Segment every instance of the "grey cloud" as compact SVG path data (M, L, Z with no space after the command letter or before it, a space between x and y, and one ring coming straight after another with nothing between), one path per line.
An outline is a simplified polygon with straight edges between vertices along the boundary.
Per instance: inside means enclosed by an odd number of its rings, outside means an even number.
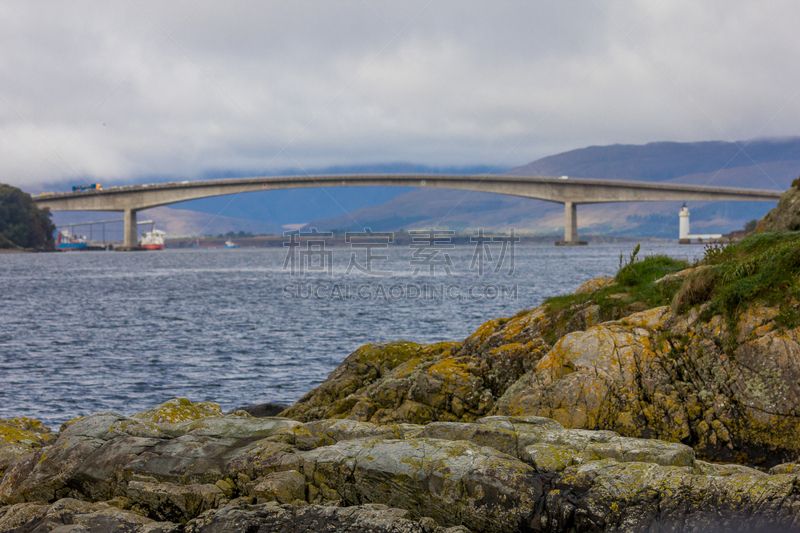
M209 2L51 3L0 3L0 180L23 186L79 176L132 181L151 174L193 177L213 169L269 169L403 160L431 164L522 164L542 156L591 144L642 143L658 140L736 140L757 136L798 134L800 73L794 68L800 47L793 24L800 10L795 2L494 2L275 2L225 3Z

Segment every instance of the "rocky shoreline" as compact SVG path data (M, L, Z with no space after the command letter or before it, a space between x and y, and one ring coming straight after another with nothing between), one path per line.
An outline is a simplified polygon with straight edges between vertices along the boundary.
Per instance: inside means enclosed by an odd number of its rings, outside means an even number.
M55 434L35 419L0 419L0 530L24 533L96 531L205 533L227 531L304 533L321 531L439 533L494 532L629 532L800 531L800 232L761 233L724 248L709 248L700 264L692 265L667 257L627 258L616 276L591 279L574 292L508 318L489 320L464 341L422 345L404 341L364 346L347 357L325 382L280 414L277 406L252 406L226 414L214 403L174 399L132 417L106 411L68 421ZM787 195L800 198L797 185Z
M3 447L5 471L0 484L0 531L139 531L143 532L282 531L406 531L411 532L478 531L497 532L530 531L744 531L779 527L790 531L800 527L800 484L793 464L776 467L769 473L738 465L716 465L697 460L691 447L677 443L623 437L614 432L567 429L551 419L536 417L488 416L471 423L444 422L380 425L344 419L303 423L280 417L254 418L242 410L224 416L215 404L196 404L178 398L130 418L113 412L96 413L65 424L56 438L32 421L20 419L2 421L4 443L15 427L16 447Z
M171 532L260 531L340 531L477 532L800 531L800 465L780 458L795 457L795 418L763 409L745 410L746 402L769 401L768 392L784 394L780 409L795 410L792 385L781 386L775 379L791 380L798 353L797 330L783 331L774 324L775 312L761 306L743 312L736 328L739 350L759 357L698 357L692 342L710 344L727 329L718 317L703 322L697 314L682 315L665 306L640 311L623 297L610 298L626 307L601 310L597 300L615 281L600 277L579 287L566 313L544 306L485 324L463 342L425 346L407 342L368 345L351 354L324 383L278 416L252 417L277 413L278 406L253 406L224 415L217 404L175 399L130 417L105 411L66 422L55 435L38 421L22 418L0 420L0 531L104 531ZM713 394L692 394L692 387L711 387L705 379L679 381L663 367L665 360L684 365L674 351L676 339L682 338L697 376L712 376L719 389ZM760 377L757 360L774 369L770 390L751 386ZM703 270L694 268L667 275L680 284ZM738 388L719 378L720 364L741 383ZM601 322L601 313L630 313L618 320ZM697 457L718 460L731 457L744 464L713 464ZM733 371L746 361L749 375ZM751 431L756 423L773 431Z

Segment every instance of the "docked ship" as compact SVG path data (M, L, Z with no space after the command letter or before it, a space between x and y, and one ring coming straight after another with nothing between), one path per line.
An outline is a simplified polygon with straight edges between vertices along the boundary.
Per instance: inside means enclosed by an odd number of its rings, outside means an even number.
M55 249L60 250L77 250L86 249L88 245L86 238L73 236L69 230L65 229L58 233Z
M146 231L142 233L141 247L142 247L148 250L163 250L165 246L165 238L166 234L164 231L151 228L151 231Z

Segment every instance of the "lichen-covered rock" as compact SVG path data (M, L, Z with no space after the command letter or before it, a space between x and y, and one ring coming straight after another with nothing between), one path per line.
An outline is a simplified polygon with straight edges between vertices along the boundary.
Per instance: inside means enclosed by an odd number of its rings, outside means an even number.
M682 280L691 275L706 269L713 268L709 265L701 265L695 267L687 268L680 271L674 273L668 274L654 281L654 284L659 284L666 283L679 280Z
M164 402L155 407L132 416L132 418L146 419L156 423L162 423L175 424L186 421L195 420L207 417L217 417L223 414L219 405L213 402L202 402L194 403L185 398L176 398Z
M302 421L306 421L330 418L353 418L364 421L382 417L378 410L395 410L405 401L412 382L402 369L416 367L421 363L432 361L455 347L456 343L441 343L436 345L424 346L410 342L400 342L366 345L350 355L328 378L323 384L307 394L280 415ZM381 390L365 393L365 389L380 379L382 384Z
M589 280L583 283L575 290L573 294L581 294L594 292L607 287L614 285L615 281L613 277L609 276L601 276Z
M596 461L566 468L555 480L547 496L541 530L553 532L574 531L675 531L697 533L712 531L796 531L800 529L798 517L800 490L795 476L732 475L722 476L697 475L682 467L662 467L654 464Z
M55 436L50 433L50 429L37 420L23 417L8 419L0 419L0 479L6 469L26 454L38 448L51 443L55 440Z
M395 424L402 423L423 424L433 421L472 421L490 412L496 399L512 383L535 366L536 362L550 347L539 335L545 319L537 312L505 320L489 321L462 344L445 343L423 346L408 343L377 345L369 345L351 354L322 385L304 397L281 415L303 421L330 418L343 418L380 424ZM378 367L366 361L391 361Z
M10 504L31 501L51 502L59 498L71 497L71 492L66 483L89 456L104 444L104 437L110 437L114 432L117 424L126 420L124 416L107 411L75 420L62 430L54 444L44 448L40 448L22 458L10 467L0 481L0 504Z
M20 504L7 508L5 515L0 515L0 531L13 531L17 533L36 533L55 530L59 533L89 531L94 532L170 533L180 530L177 524L157 522L137 513L122 509L104 502L90 503L66 498L49 505L35 504Z
M759 221L755 230L757 233L779 231L795 231L800 230L800 190L796 179L791 188L782 195L776 207L772 209L763 217Z
M242 439L257 439L281 435L285 435L291 438L294 434L296 429L302 429L302 424L292 420L281 418L249 418L227 417L208 417L200 419L187 421L178 425L175 429L188 435L199 437Z
M554 420L541 417L529 417L490 416L483 418L472 424L439 422L426 425L418 436L451 440L462 440L481 446L487 446L516 457L532 465L540 472L557 472L571 465L604 459L612 459L619 462L645 462L668 466L694 466L695 453L690 447L677 443L623 437L612 431L591 431L576 429L566 429Z
M651 347L650 334L653 330L660 332L669 308L660 308L631 316L617 323L606 323L583 332L572 333L562 338L545 357L540 360L535 370L510 387L498 403L496 413L514 415L536 415L555 419L566 427L599 429L604 428L634 432L638 427L630 422L637 407L634 383L645 372L644 380L652 380L650 374L661 370L655 365L647 364L656 357Z
M403 438L404 432L401 428L395 425L387 426L379 426L374 424L345 419L327 419L305 423L304 427L309 436L301 435L296 436L296 445L302 449L312 449L320 446L333 444L340 441L371 437L394 438Z
M785 463L772 467L769 471L770 474L791 474L800 475L800 464L794 462L790 463Z
M225 470L227 475L236 480L241 489L246 487L250 481L260 478L271 473L301 469L302 460L298 454L299 450L290 445L283 442L274 442L269 439L263 439L252 443L236 451L227 463Z
M212 484L231 476L236 480L240 473L262 474L266 471L296 465L300 460L280 462L293 455L285 451L294 444L297 434L308 435L300 423L286 419L272 418L209 417L185 421L179 424L165 423L163 427L146 419L129 418L112 412L102 412L75 420L62 431L53 445L38 449L15 463L0 481L0 505L35 500L48 502L67 497L97 501L127 495L124 483L144 477L153 481L179 485Z
M361 505L344 508L314 505L298 507L273 503L240 507L224 507L186 524L186 533L216 533L238 531L261 531L273 533L318 533L322 531L357 533L441 533L425 530L417 521L411 520L409 512L399 509L394 509L381 505Z
M594 292L580 293L572 305L530 309L508 319L496 319L486 322L461 343L440 344L427 347L406 343L368 346L353 353L327 381L283 414L302 421L335 418L382 425L427 424L434 422L473 423L488 415L546 416L574 429L612 430L625 437L654 438L691 445L701 458L713 461L732 461L768 467L800 457L800 387L800 330L779 326L780 307L754 302L741 308L734 322L720 315L708 316L708 306L692 309L684 316L668 305L641 310L642 302L624 303L610 313L594 301ZM673 290L711 266L703 265L672 273L653 284L653 292ZM324 435L319 433L305 444L306 448L323 445ZM628 299L630 294L606 295L606 304ZM601 322L609 314L622 318Z
M197 516L203 512L217 507L224 497L223 491L217 485L207 484L177 485L169 483L132 481L127 485L126 495L131 503L146 511L149 517L161 521L184 522Z
M283 504L289 504L296 500L306 500L305 482L305 478L302 474L295 470L291 470L267 474L260 483L253 488L252 493L256 496L258 504L273 501Z
M507 428L484 424L468 423L436 422L427 425L420 433L419 437L448 440L463 440L479 446L487 446L512 456L518 456L517 435L513 427Z
M44 504L30 502L32 503L21 503L4 507L0 507L0 531L11 531L33 520L38 517L46 506Z
M380 503L409 510L417 517L427 516L446 526L464 525L474 531L515 531L526 528L532 519L543 490L543 483L533 468L519 460L491 448L476 446L466 442L419 438L405 441L396 440L368 439L342 442L305 453L303 469L308 482L319 488L323 496L329 499L339 499L347 505L366 503Z
M744 475L755 477L766 476L765 472L741 465L733 464L716 464L698 460L695 463L695 472L707 476L721 476ZM792 473L786 472L780 470L779 466L770 469L770 474Z
M425 424L436 421L471 422L496 411L496 403L519 378L533 371L541 359L551 350L553 340L575 331L580 331L599 324L605 313L591 299L591 293L581 292L587 296L579 304L553 312L545 307L524 311L513 317L487 321L461 343L441 343L425 346L405 342L368 345L351 354L330 376L323 384L306 395L281 415L305 422L329 418L344 418L378 424ZM626 304L614 309L613 315L619 318L642 310L636 304ZM614 283L612 278L602 277L585 286L586 291L606 287Z
M717 461L731 461L768 466L796 458L800 453L800 422L796 415L800 409L800 330L773 330L774 308L754 306L741 312L738 331L741 343L730 349L731 341L721 316L704 323L695 314L688 317L673 314L668 307L655 308L562 337L532 371L510 386L498 401L494 413L512 415L535 415L554 418L568 428L609 429L631 437L658 438L675 442L690 442L701 457Z
M674 530L685 526L689 532L732 525L743 528L768 525L800 530L796 519L800 504L800 478L793 464L774 467L772 475L739 465L718 465L695 460L693 449L678 443L630 438L614 432L567 428L555 420L534 416L486 416L469 423L437 422L422 426L382 426L350 420L325 420L307 424L279 418L206 417L176 424L129 418L109 411L71 421L53 444L39 448L13 465L1 480L0 530L42 531L64 526L65 530L181 531L276 530L308 531L334 525L351 531L380 530L444 533L446 528L468 528L474 531L542 531L561 532ZM660 323L652 315L632 319L637 328Z

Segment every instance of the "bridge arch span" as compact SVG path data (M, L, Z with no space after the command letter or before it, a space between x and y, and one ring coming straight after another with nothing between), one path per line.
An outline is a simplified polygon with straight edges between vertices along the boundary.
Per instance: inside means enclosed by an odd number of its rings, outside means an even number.
M123 211L125 221L124 248L133 249L137 247L136 214L139 210L208 197L268 190L320 187L376 186L395 186L451 189L511 195L565 204L565 244L577 243L577 204L646 201L777 201L783 192L765 190L587 179L493 175L358 174L351 175L283 176L257 177L127 186L49 195L41 195L34 198L38 205L53 210L78 210Z

